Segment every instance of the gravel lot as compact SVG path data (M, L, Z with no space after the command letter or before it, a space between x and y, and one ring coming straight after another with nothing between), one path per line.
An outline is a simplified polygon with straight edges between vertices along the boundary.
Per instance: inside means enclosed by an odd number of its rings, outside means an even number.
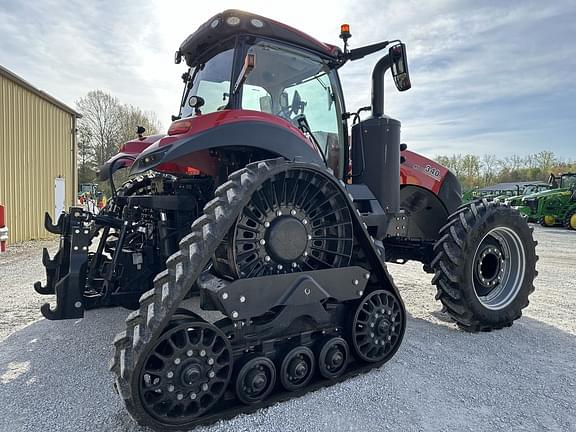
M468 334L458 330L454 324L444 321L427 276L418 264L390 267L403 296L410 316L404 342L398 354L385 366L368 374L272 407L197 431L461 431L499 431L522 430L576 431L576 233L558 229L545 229L535 226L540 258L535 292L523 318L508 329L486 334ZM111 341L122 325L127 312L121 309L90 311L84 320L52 322L41 319L38 307L47 299L35 294L31 286L34 281L44 278L41 262L41 247L57 248L56 241L21 244L0 257L0 431L142 431L126 414L111 386L112 378L106 369L112 354Z

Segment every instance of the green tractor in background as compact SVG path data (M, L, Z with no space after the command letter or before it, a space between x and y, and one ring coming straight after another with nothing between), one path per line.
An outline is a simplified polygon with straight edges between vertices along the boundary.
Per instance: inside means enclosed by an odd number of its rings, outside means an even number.
M504 203L512 207L517 207L522 206L522 200L524 197L553 189L552 183L546 184L542 182L540 183L528 184L523 189L522 193L509 197L504 200Z
M512 206L526 216L530 222L537 222L544 226L548 227L562 225L566 226L571 229L576 230L576 173L567 173L557 176L551 175L549 182L551 189L523 197L522 202L520 206Z

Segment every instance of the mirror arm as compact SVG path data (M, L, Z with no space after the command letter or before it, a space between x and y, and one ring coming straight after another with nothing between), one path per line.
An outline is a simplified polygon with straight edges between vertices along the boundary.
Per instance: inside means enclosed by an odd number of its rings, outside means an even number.
M372 90L371 97L372 117L377 118L382 117L384 113L384 77L385 73L392 65L392 60L388 54L380 59L376 64L373 70L372 77Z
M385 48L389 45L391 41L384 41L381 42L354 49L351 50L344 54L345 60L350 60L352 61L360 59L366 56L379 51Z

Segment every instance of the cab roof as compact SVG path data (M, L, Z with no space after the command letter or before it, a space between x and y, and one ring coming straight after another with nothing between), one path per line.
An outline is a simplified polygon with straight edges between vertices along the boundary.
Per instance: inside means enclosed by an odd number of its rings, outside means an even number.
M322 55L338 60L342 53L338 47L323 43L300 31L274 20L251 13L238 10L227 10L212 17L187 38L183 42L179 49L179 54L185 57L188 66L195 66L201 58L203 53L207 51L219 42L236 35L246 34L264 37L285 42L308 49Z

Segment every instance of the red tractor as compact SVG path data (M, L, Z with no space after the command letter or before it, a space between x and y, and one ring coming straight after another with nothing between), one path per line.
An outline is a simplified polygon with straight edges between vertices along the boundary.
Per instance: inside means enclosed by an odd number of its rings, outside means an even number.
M497 329L512 324L527 306L535 275L535 245L528 225L513 208L480 200L461 207L460 186L455 176L442 166L407 150L400 142L400 122L383 114L384 74L390 68L398 91L411 88L404 44L393 40L348 50L349 27L343 25L344 50L320 42L293 28L252 13L230 10L214 16L183 42L176 54L176 64L184 59L189 69L183 75L184 89L179 109L166 135L129 142L102 169L102 177L111 179L115 170L129 165L134 177L119 188L104 210L96 216L73 207L54 224L46 215L46 229L61 235L61 248L53 259L44 253L48 284L34 286L42 294L56 293L56 305L41 308L46 319L82 318L85 309L117 304L136 309L126 319L126 329L114 340L115 354L111 366L117 390L134 420L157 429L184 429L267 405L343 379L387 362L400 347L406 324L406 311L384 262L420 261L431 272L444 308L462 328L472 331ZM387 48L372 72L371 116L364 120L345 109L338 73L341 66Z

